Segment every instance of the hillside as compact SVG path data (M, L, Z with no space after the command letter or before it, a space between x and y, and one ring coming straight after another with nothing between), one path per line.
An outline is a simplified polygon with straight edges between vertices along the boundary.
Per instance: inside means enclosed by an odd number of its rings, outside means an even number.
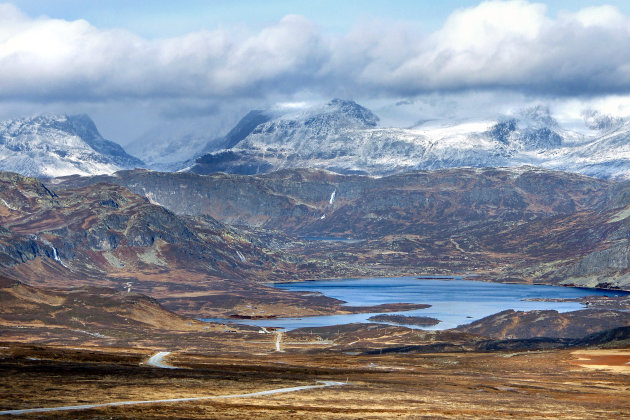
M591 287L629 287L628 239L626 233L630 228L627 207L630 203L628 183L602 180L574 174L525 167L497 169L451 169L415 172L378 178L352 175L341 175L319 170L288 170L255 176L218 174L203 176L185 173L159 173L147 171L122 171L113 176L86 178L69 177L55 180L60 187L108 182L126 186L179 214L209 215L224 223L240 225L252 231L272 230L295 239L277 236L278 246L284 247L301 262L300 269L308 271L312 277L410 274L431 273L473 272L508 281L574 284ZM334 242L305 240L312 237L345 239Z

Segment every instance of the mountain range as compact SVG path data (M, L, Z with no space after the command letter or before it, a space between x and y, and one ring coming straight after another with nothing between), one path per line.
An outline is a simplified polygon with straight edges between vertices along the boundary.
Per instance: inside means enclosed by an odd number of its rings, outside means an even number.
M121 171L112 176L68 177L52 180L54 189L85 188L105 183L124 186L181 216L210 216L220 222L248 230L263 243L274 247L298 265L292 269L313 278L340 276L407 275L420 272L435 274L473 272L496 280L628 289L630 285L630 240L630 184L626 181L603 180L576 174L529 167L496 169L459 168L410 172L380 177L337 174L329 171L312 169L290 169L250 176L220 173L206 176L189 173L165 173L143 170Z
M387 128L379 126L379 117L368 109L352 101L335 99L326 104L308 107L295 112L283 113L276 110L252 110L224 136L210 140L192 136L183 136L170 142L168 147L155 147L149 152L144 148L133 148L142 151L146 163L126 153L119 145L102 137L91 119L86 115L64 116L38 116L0 122L0 170L13 171L29 176L52 177L74 174L85 175L110 174L118 170L139 167L170 171L181 170L201 174L220 172L251 175L292 168L320 168L343 174L389 175L414 170L426 170L457 167L511 167L527 165L583 174L600 178L630 179L630 122L591 111L584 114L585 129L580 132L563 128L543 105L522 110L514 115L482 120L452 121L428 121L410 128Z
M411 129L378 128L379 118L371 111L351 101L334 100L324 105L285 115L260 110L251 112L221 139L223 149L203 156L187 171L158 172L145 169L117 170L143 164L116 144L102 138L89 116L42 116L0 123L4 159L1 164L48 178L43 181L7 172L0 174L0 274L22 278L105 279L108 287L126 278L174 276L177 270L216 279L276 278L412 274L417 273L476 272L498 280L572 284L590 287L630 289L629 231L630 224L627 146L629 123L592 112L586 117L592 136L562 129L545 107L526 109L515 118L440 127L425 125ZM304 238L331 238L337 242L323 242ZM558 166L563 172L534 166ZM56 176L79 171L80 176ZM160 282L151 280L147 292ZM514 167L522 161L535 165ZM587 172L591 177L570 172Z
M345 174L388 175L413 170L426 170L457 167L504 167L529 165L584 174L601 178L630 178L630 123L594 112L585 115L586 133L563 129L546 107L539 106L523 110L514 116L483 120L459 121L429 121L410 129L378 127L379 118L369 110L352 101L335 99L323 106L313 107L294 113L263 119L258 124L252 123L251 113L239 125L242 129L222 149L199 157L190 171L201 174L224 172L240 174L265 173L280 169L295 168L319 168Z

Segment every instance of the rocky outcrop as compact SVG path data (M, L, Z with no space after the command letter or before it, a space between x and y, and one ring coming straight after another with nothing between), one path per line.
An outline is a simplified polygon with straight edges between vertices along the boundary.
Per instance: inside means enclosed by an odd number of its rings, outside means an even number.
M417 233L430 225L440 225L443 229L498 220L503 222L570 214L583 209L600 207L609 201L611 192L617 184L576 175L526 168L514 169L460 169L416 172L381 178L358 176L345 176L319 170L287 170L254 177L222 174L199 176L183 173L160 173L148 171L121 171L113 177L69 178L59 180L61 186L76 186L105 181L125 186L180 214L208 214L226 223L273 228L300 235L341 236L369 236L399 233Z
M630 247L630 186L625 182L606 181L574 174L524 167L520 168L452 169L414 172L378 178L354 175L341 175L326 171L309 169L277 171L269 174L253 176L218 174L203 176L186 173L160 173L148 171L121 171L115 175L86 178L71 177L55 180L59 188L91 185L98 182L108 182L125 186L180 215L208 215L222 222L258 230L280 230L282 234L297 237L338 238L352 240L325 246L292 244L292 253L312 275L340 275L325 270L333 266L346 275L374 275L366 267L389 267L390 272L415 274L420 266L426 273L485 272L491 278L508 281L574 284L582 286L629 289L630 261L627 257Z

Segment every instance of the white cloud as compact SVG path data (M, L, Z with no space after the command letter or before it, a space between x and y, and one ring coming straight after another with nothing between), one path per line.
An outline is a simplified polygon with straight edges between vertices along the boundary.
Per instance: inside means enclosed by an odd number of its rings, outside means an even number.
M59 98L69 97L103 99L113 97L177 97L211 95L226 96L245 90L255 89L257 84L276 83L282 78L311 75L310 67L325 55L318 54L318 32L304 17L289 16L255 34L232 33L222 30L199 32L176 38L150 41L122 30L100 30L81 20L71 22L52 19L27 19L10 5L2 5L0 21L3 25L0 31L0 89L6 97Z
M630 18L611 6L592 7L551 17L544 4L519 0L482 2L478 6L455 10L440 29L432 33L422 33L422 22L395 25L390 22L363 21L346 34L327 34L303 16L290 15L257 31L236 27L199 31L172 38L147 39L125 30L100 29L83 20L72 21L28 17L11 4L0 4L0 114L7 116L9 104L33 104L33 108L56 109L52 103L60 103L71 112L94 109L105 116L108 103L130 109L138 103L143 115L155 115L154 119L199 117L212 113L213 125L220 126L221 112L238 112L252 106L263 107L272 103L300 104L338 96L371 103L424 96L431 102L446 101L440 105L422 105L433 114L455 112L454 106L474 108L481 99L485 110L495 101L536 103L542 95L552 102L560 97L572 104L556 108L572 118L581 118L582 102L589 102L588 107L607 113L630 113ZM392 118L401 108L391 110Z
M541 94L584 95L625 91L630 90L630 32L630 20L613 7L592 8L572 14L566 13L554 20L546 16L546 6L523 1L501 2L484 2L476 7L455 11L440 30L430 36L419 54L409 56L395 71L395 83L418 93L443 90L505 88ZM378 83L374 74L373 82Z
M630 19L611 6L584 9L575 13L564 13L555 19L548 16L545 5L518 0L484 2L475 7L456 10L439 30L431 34L423 34L415 27L365 23L343 36L327 36L304 17L290 15L256 33L223 29L197 32L169 39L148 40L126 31L99 29L82 20L72 21L27 17L11 4L0 5L0 90L5 98L104 100L119 97L150 98L195 97L259 97L271 94L291 94L306 91L361 97L373 95L410 96L425 92L499 88L519 91L567 95L592 95L630 91Z

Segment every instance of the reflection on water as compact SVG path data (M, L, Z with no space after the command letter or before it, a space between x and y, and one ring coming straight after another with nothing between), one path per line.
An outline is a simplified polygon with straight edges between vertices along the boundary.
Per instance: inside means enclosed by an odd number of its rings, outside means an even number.
M562 312L585 309L579 302L540 302L523 300L535 298L577 298L590 295L604 295L611 296L629 293L616 291L537 285L506 284L465 280L460 277L423 277L373 278L313 281L290 283L277 283L275 287L293 291L320 292L329 297L340 299L352 306L369 306L390 303L425 303L433 306L429 308L417 310L392 313L414 316L425 316L439 319L441 323L430 327L408 326L412 328L435 330L452 328L507 309L524 311L529 310L555 310ZM266 326L290 329L344 324L356 322L373 322L366 319L381 312L360 314L321 316L298 318L283 318L267 320L238 320L239 324ZM227 321L223 319L207 319L207 321Z

